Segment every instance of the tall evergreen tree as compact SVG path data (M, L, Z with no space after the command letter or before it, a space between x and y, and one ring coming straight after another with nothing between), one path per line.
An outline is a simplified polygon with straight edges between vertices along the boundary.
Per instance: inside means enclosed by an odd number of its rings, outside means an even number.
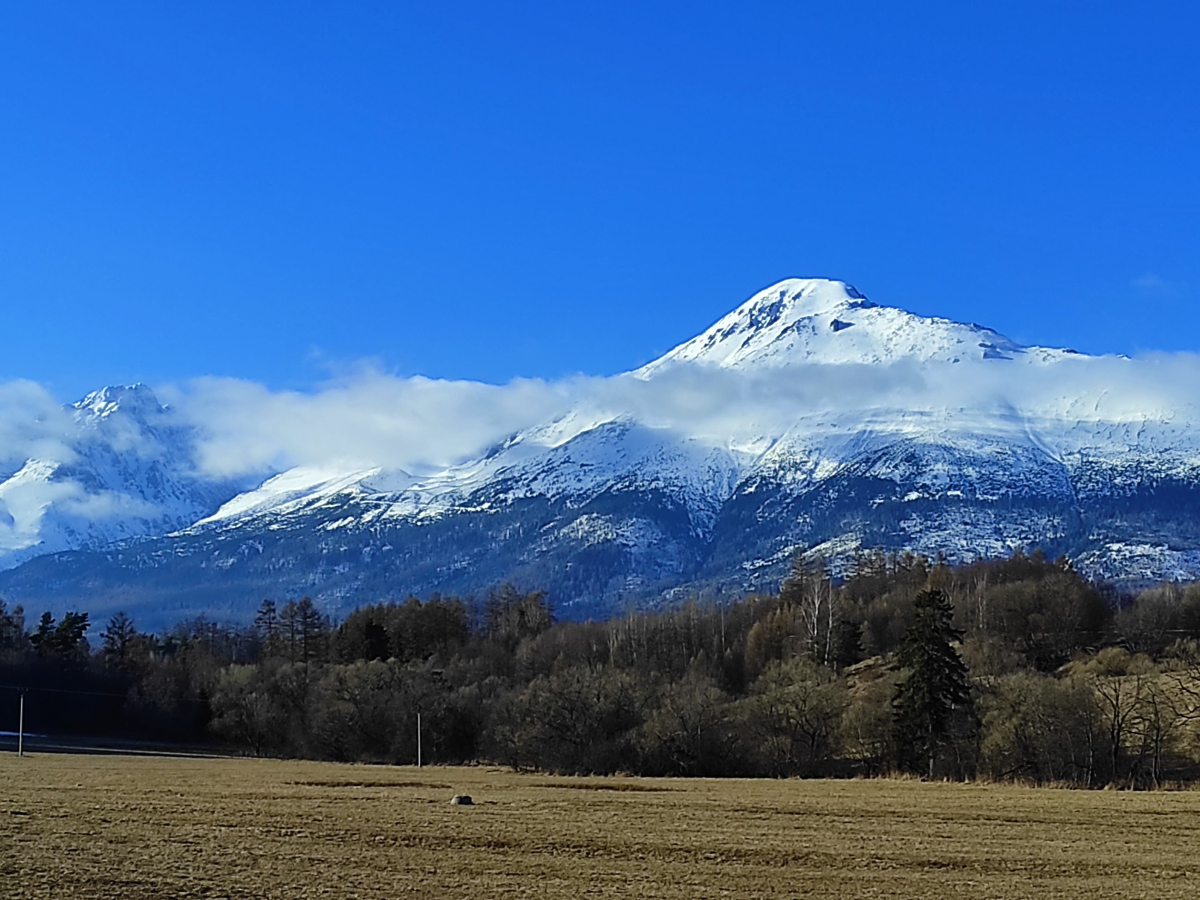
M56 623L54 618L50 612L46 611L41 615L37 628L29 635L29 641L39 656L45 657L54 654L56 649L54 640Z
M261 646L260 650L262 657L270 657L278 654L279 634L279 617L275 602L270 599L264 599L260 605L254 620L254 627Z
M297 660L300 641L300 618L298 614L298 604L293 600L288 600L278 611L278 624L279 642L286 651L289 662L294 664Z
M57 625L50 612L43 613L36 630L29 637L30 643L41 657L59 657L77 660L86 658L88 651L88 643L84 635L90 626L88 619L90 614L68 611Z
M953 610L947 595L940 590L924 590L914 598L913 612L895 659L895 667L905 672L893 700L894 732L902 763L916 772L925 767L932 778L939 746L945 742L957 717L970 712L971 699L966 666L952 644L962 636L952 625Z
M103 651L107 660L118 668L125 668L128 663L133 643L137 636L133 620L123 612L119 612L110 619L106 628L102 635L103 643Z
M18 605L10 613L3 600L0 600L0 652L7 651L18 651L22 649L26 639L24 613L23 608Z
M56 648L56 652L64 657L77 660L86 659L89 649L85 633L90 628L89 613L80 613L69 611L64 614L55 631L54 641Z
M319 658L323 655L325 640L329 627L327 620L319 611L310 597L304 596L295 606L295 629L299 639L301 660L306 664Z

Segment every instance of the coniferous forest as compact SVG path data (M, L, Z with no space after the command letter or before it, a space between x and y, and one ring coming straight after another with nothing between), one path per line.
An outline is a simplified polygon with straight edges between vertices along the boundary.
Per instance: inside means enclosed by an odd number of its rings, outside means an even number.
M501 586L484 598L433 597L366 606L334 624L309 601L263 602L251 627L232 627L199 618L159 635L142 634L126 615L95 624L82 611L27 621L25 611L0 604L0 731L16 731L18 690L26 692L28 732L81 738L202 745L245 754L410 764L417 760L418 720L425 763L489 762L552 772L703 776L865 776L909 772L925 777L997 779L1082 786L1155 787L1200 779L1200 585L1165 585L1128 597L1090 585L1065 562L1020 554L953 568L914 556L863 554L841 581L832 579L821 564L797 562L778 593L725 604L691 602L602 622L557 621L546 595Z

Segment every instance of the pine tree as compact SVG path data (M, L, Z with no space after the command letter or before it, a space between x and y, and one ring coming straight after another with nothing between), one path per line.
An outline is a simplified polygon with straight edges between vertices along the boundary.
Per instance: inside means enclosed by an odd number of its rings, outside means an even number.
M48 610L42 614L36 629L29 637L29 641L39 656L43 657L52 655L55 651L54 639L56 623L54 618Z
M67 611L55 630L54 640L56 652L64 657L72 659L85 659L89 649L85 634L90 626L88 613L80 613Z
M293 664L297 661L297 654L300 636L299 620L297 603L289 599L278 611L278 627L280 643L286 647L289 662Z
M966 666L952 644L962 636L952 625L953 610L946 594L939 590L924 590L916 596L912 615L895 659L895 667L906 672L893 700L894 732L902 764L917 771L924 764L932 778L938 747L945 741L957 716L970 711L971 701Z
M275 602L269 599L264 599L257 612L254 621L254 627L258 638L261 643L261 653L263 657L270 657L276 655L278 651L279 635L279 619Z
M328 629L328 624L310 597L305 596L296 604L294 613L295 627L299 640L302 661L306 664L323 656L325 639Z
M10 613L3 600L0 600L0 652L9 651L17 651L23 649L26 639L24 613L23 608L18 605Z
M124 668L128 662L133 643L137 636L133 620L123 612L119 612L110 619L106 628L102 635L103 645L103 651L107 660L118 668Z
M72 659L81 659L86 657L88 650L88 644L84 635L90 626L88 620L89 614L69 611L58 624L49 612L43 613L36 630L28 639L40 657L60 657Z

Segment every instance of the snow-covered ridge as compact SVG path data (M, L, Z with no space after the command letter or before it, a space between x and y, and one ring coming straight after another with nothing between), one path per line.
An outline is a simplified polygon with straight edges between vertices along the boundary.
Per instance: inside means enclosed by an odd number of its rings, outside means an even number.
M237 492L237 484L202 477L194 471L194 432L188 425L177 421L145 384L105 387L62 410L75 431L66 433L58 446L47 448L54 456L28 458L19 470L0 480L0 568L9 567L36 556L66 550L101 546L134 537L158 535L191 524Z
M881 365L906 360L924 363L931 361L955 363L968 360L1025 361L1048 363L1078 355L1075 351L1022 346L989 328L940 318L922 317L897 308L876 305L844 281L793 278L764 289L704 332L638 370L640 377L648 377L670 365L686 362L730 368L777 367L801 363Z
M144 420L148 416L160 415L165 412L151 388L141 382L130 385L108 386L90 393L70 407L75 413L75 420L83 424L110 417L118 412Z
M1200 415L1192 394L1106 390L1132 371L1133 362L1017 343L990 329L872 303L847 283L822 279L788 279L759 292L712 326L644 367L578 391L539 424L518 430L469 458L435 470L354 463L299 466L241 486L197 475L197 433L143 385L104 388L65 409L75 429L60 457L32 458L0 480L0 567L58 550L101 547L126 539L167 535L150 547L203 546L221 572L275 540L310 545L267 570L273 574L336 552L355 556L338 563L338 578L394 552L410 570L435 571L429 589L478 589L455 580L488 555L490 579L535 569L552 556L568 574L587 553L627 569L563 582L618 594L699 577L730 580L747 572L773 573L795 549L892 545L961 556L1057 542L1105 577L1120 569L1174 573L1200 556L1186 529L1143 536L1136 532L1136 504L1200 492ZM1114 497L1123 504L1116 517L1097 525L1087 517ZM416 534L450 533L421 552ZM151 549L154 565L169 565L175 551ZM221 548L236 544L243 556L225 557Z
M197 528L232 525L261 518L276 521L332 508L344 503L369 501L371 509L363 515L362 523L435 518L451 512L486 511L529 497L568 498L577 504L617 485L623 490L653 490L663 492L691 510L697 530L710 527L723 501L730 495L741 471L737 454L622 418L584 427L555 423L534 433L517 435L481 458L420 479L398 470L377 469L346 471L296 468L268 480L260 488L235 497L212 515L196 523ZM563 426L571 438L561 438Z
M493 509L528 497L569 498L574 504L615 488L661 490L691 509L695 525L702 533L712 526L721 507L743 487L763 479L805 490L888 446L985 448L984 455L1001 461L987 475L987 487L970 487L972 497L999 497L1009 493L1001 482L1007 465L1015 482L1022 482L1026 470L1041 474L1039 458L1061 463L1065 455L1100 446L1124 452L1139 441L1150 441L1160 430L1141 421L1112 423L1100 416L1057 406L1025 412L1003 400L965 407L924 396L922 409L891 408L870 400L865 406L822 412L789 407L773 408L747 432L689 433L686 427L662 428L629 414L604 415L584 405L539 426L514 434L477 458L419 478L403 473L385 486L377 485L381 470L297 469L273 478L257 490L235 498L197 526L226 526L263 517L298 517L372 497L366 521L426 520L452 513ZM695 366L760 379L787 379L789 365L883 367L904 364L943 369L1019 366L1035 369L1092 358L1070 350L1023 346L986 327L921 316L873 303L845 282L822 279L788 279L758 293L703 333L629 375L654 387L660 377ZM954 465L954 451L919 455L901 467L898 481L936 457L943 471ZM875 477L885 473L878 462L863 470ZM1200 435L1193 435L1189 447L1200 449Z

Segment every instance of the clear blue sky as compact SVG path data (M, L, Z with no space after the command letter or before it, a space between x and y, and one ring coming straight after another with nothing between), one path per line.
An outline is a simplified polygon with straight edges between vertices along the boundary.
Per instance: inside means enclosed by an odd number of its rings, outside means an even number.
M38 379L65 400L106 382L169 382L204 374L238 375L279 387L305 387L350 361L372 356L393 372L503 382L516 375L609 374L640 364L702 329L760 287L788 275L822 275L847 279L877 301L990 325L1020 339L1099 352L1200 349L1200 7L1193 3L446 3L239 3L8 2L0 15L0 376Z

